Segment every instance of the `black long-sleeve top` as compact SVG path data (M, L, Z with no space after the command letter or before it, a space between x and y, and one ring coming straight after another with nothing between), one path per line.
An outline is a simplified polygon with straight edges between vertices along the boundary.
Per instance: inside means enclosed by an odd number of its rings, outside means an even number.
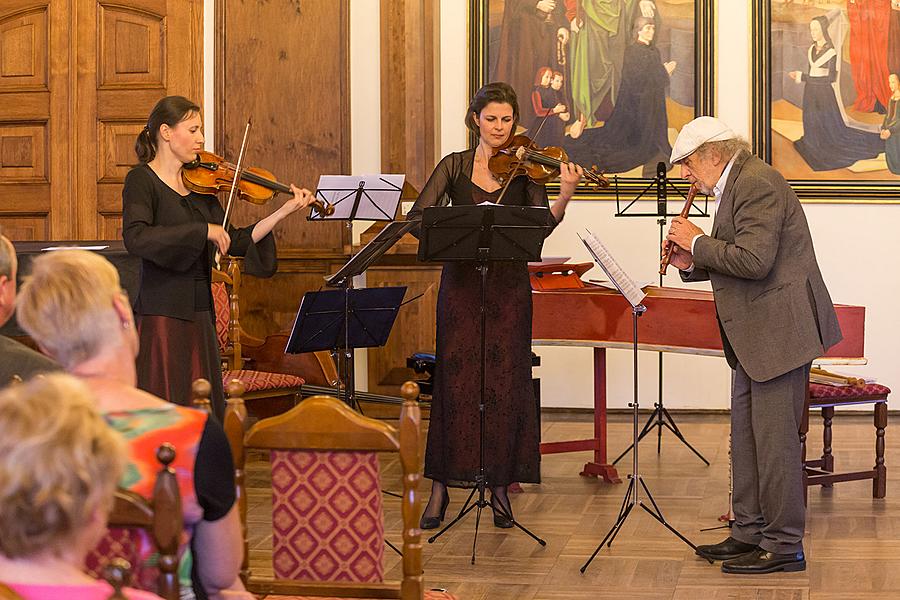
M141 282L134 308L138 315L157 315L193 321L196 309L211 309L210 274L216 247L207 240L208 223L221 224L224 219L224 211L216 196L193 193L183 197L163 182L147 164L132 169L126 177L123 193L123 237L126 249L132 254L141 258ZM275 238L270 234L254 245L251 235L255 224L243 228L227 227L232 242L228 253L234 256L245 256L244 271L260 277L270 277L276 270Z

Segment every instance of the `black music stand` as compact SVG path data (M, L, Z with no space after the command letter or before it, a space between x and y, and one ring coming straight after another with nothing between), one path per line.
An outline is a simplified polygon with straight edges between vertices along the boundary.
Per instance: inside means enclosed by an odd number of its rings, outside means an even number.
M667 222L667 217L678 217L680 212L668 213L668 193L673 191L679 200L686 201L686 195L673 184L671 179L667 177L666 163L660 161L657 166L657 175L638 195L622 208L617 194L617 211L614 217L658 217L660 248L664 238L664 228ZM709 462L701 453L688 442L664 405L663 386L663 352L658 352L658 400L654 405L654 409L641 431L636 441L627 447L611 464L616 464L638 443L655 428L657 428L657 454L661 453L661 441L663 427L667 428L688 448L708 466ZM646 212L628 211L654 187L657 207L655 212ZM690 217L710 217L707 210L708 196L701 209L697 203L692 204ZM659 287L663 286L663 275L659 273Z
M384 346L407 287L353 289L352 284L354 277L361 274L417 223L405 222L391 222L371 241L355 255L336 273L325 280L328 285L339 289L306 293L302 299L285 352L296 353L330 349L339 370L339 379L343 384L343 394L348 406L360 408L355 396L354 364L354 348ZM341 389L336 391L341 397Z
M530 261L539 260L544 239L551 229L549 209L540 207L527 207L484 204L475 206L445 207L430 207L423 210L421 234L418 254L419 260L427 262L475 261L481 276L480 292L481 354L479 413L480 418L479 465L473 488L462 508L454 519L428 540L431 544L475 508L476 516L471 563L475 563L478 530L482 509L490 504L485 498L486 481L484 459L486 343L486 280L489 263L497 261ZM500 512L518 528L544 547L546 542L518 523L508 509L498 502ZM474 504L472 500L477 491L478 497Z
M335 354L352 356L352 351L357 348L378 347L386 344L407 288L403 286L399 287L365 288L357 289L347 288L307 292L302 299L284 353L298 353L328 350ZM344 400L352 407L357 407L352 367L342 373Z

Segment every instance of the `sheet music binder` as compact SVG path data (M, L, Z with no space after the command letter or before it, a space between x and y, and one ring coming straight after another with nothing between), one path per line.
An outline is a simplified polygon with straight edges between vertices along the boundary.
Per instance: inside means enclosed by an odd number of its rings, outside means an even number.
M404 188L405 174L375 174L359 176L331 175L321 175L317 187L316 196L326 204L334 207L334 213L329 216L320 213L315 208L311 212L309 220L358 220L393 221Z
M586 237L579 236L596 262L603 270L618 290L629 302L633 308L638 306L646 295L620 266L599 239L586 228Z

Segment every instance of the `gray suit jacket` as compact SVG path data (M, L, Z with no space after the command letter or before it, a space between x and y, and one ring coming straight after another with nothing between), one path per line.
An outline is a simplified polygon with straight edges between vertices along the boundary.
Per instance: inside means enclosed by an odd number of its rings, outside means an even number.
M36 374L61 370L60 366L53 360L10 338L0 335L0 388L6 387L12 379L13 375L17 375L26 381Z
M694 245L694 272L681 274L684 281L711 280L727 360L733 369L738 362L754 381L767 381L812 361L842 339L834 307L818 267L806 218L796 195L782 176L774 169L756 157L742 150L731 169L710 235L698 238Z

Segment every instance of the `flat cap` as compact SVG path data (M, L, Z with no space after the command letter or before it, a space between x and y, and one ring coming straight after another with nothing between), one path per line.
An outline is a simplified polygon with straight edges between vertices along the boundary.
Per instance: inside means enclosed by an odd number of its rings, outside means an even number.
M677 137L672 152L670 162L674 164L683 160L698 149L702 144L713 141L722 141L737 138L735 132L723 122L713 117L707 116L701 116L688 123L682 128Z

